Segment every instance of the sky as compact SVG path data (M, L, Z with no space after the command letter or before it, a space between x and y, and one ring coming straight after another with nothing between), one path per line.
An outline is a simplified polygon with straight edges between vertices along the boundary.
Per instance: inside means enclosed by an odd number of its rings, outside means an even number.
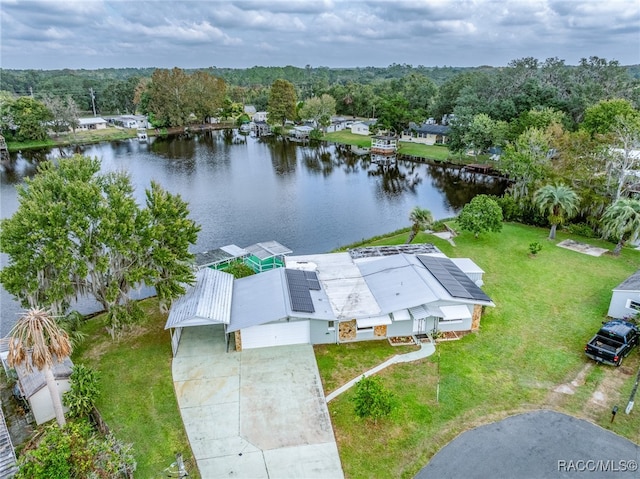
M571 65L591 56L620 61L622 65L640 64L640 0L350 0L214 0L135 1L131 0L0 0L0 67L10 69L88 69L129 67L188 68L220 67L245 68L254 66L341 67L389 66L394 63L429 66L503 66L516 59L530 57L540 60L556 57Z

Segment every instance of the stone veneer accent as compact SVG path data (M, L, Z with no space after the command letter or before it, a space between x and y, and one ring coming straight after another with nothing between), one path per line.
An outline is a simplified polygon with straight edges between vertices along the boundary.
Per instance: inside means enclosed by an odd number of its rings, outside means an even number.
M240 352L241 350L242 352L242 347L241 330L240 332L239 330L234 332L235 341L236 351Z
M339 341L344 341L355 340L357 331L356 320L355 319L339 323Z
M387 325L382 325L378 326L374 326L374 336L377 337L386 337L387 335Z
M472 320L471 331L475 331L479 330L481 317L482 313L482 306L480 305L475 305L474 308L472 315Z

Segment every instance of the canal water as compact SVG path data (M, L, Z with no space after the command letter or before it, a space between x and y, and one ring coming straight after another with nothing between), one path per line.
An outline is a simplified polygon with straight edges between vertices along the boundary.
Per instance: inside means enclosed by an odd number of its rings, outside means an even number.
M130 174L139 203L144 203L145 190L153 179L172 193L178 193L189 203L191 216L202 228L193 251L205 251L229 244L244 247L260 241L276 240L293 250L293 254L321 253L367 238L410 226L409 213L414 206L428 208L436 220L453 216L476 194L501 194L505 187L503 181L488 175L472 174L452 165L400 162L390 167L374 165L367 153L333 144L314 146L273 139L264 140L241 135L235 130L201 132L194 135L151 138L148 143L141 143L136 139L70 148L13 154L11 165L0 172L0 217L10 217L17 208L16 186L35 173L38 162L78 153L101 159L103 171L125 171ZM0 337L7 334L21 310L3 289L0 293ZM95 310L98 306L85 301L78 308L86 313ZM7 260L6 256L1 258L3 266Z

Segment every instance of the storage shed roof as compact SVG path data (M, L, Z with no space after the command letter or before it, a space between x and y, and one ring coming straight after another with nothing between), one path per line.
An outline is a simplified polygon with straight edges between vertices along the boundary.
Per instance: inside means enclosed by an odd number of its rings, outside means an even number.
M28 399L38 392L41 389L46 386L46 379L43 371L31 366L30 372L27 363L23 363L15 366L15 368L22 393ZM53 367L54 376L56 380L68 379L72 372L73 364L67 356L61 361L55 361ZM28 361L31 361L30 356Z

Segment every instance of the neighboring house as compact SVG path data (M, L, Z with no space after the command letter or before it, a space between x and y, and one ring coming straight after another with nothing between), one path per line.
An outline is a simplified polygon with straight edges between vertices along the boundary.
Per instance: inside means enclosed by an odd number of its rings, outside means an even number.
M252 121L257 122L267 122L268 116L268 112L264 111L259 111L261 112L255 112L252 117Z
M400 141L420 143L429 145L440 144L445 144L447 140L450 131L450 127L444 125L440 125L425 123L418 125L413 122L409 124L409 128L402 132Z
M78 131L87 131L92 130L107 129L107 121L100 117L92 117L88 118L78 118L78 127L75 129Z
M615 288L613 289L612 296L608 312L608 316L618 319L624 319L636 315L640 310L640 270L638 270Z
M252 117L257 111L255 106L251 105L245 105L242 111L250 117Z
M147 117L143 115L121 115L110 119L111 123L124 128L136 129L141 128L149 128L149 123Z
M482 270L469 259L449 259L430 243L384 247L358 248L348 252L286 257L286 266L233 281L232 289L228 287L228 280L221 277L218 281L225 286L216 291L202 285L201 279L173 306L165 328L176 328L181 323L174 319L179 307L197 311L196 305L205 305L208 312L192 314L193 318L220 318L220 304L230 304L229 315L208 324L224 324L228 342L233 334L237 350L302 343L319 344L339 343L411 335L427 335L437 332L466 332L479 329L482 306L494 306L493 302L479 287L482 283ZM174 355L178 345L179 337L174 346ZM184 307L183 301L192 304Z
M22 394L29 404L35 420L38 425L49 421L55 418L55 414L49 390L46 384L46 380L43 372L33 367L28 372L26 364L15 365L19 387ZM73 362L67 357L63 361L55 363L53 370L61 400L64 393L70 389L70 376L72 372ZM65 412L69 409L65 407Z
M338 116L333 116L331 119L331 124L326 128L326 132L329 133L334 132L341 131L351 126L351 122L347 121L344 117Z
M351 133L361 135L370 135L371 133L370 129L376 122L376 120L367 120L365 121L356 121L352 123L350 129Z
M289 131L289 135L293 138L298 139L309 139L311 133L315 128L311 126L307 125L303 125L301 126L295 126Z

